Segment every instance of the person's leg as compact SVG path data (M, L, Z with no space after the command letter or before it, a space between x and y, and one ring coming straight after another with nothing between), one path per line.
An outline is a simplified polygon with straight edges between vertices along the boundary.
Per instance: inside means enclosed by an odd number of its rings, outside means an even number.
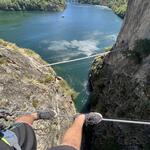
M82 131L83 125L85 121L85 115L79 115L75 120L72 126L68 129L63 138L62 144L60 145L66 145L71 146L77 149L78 150L80 150L82 137Z
M33 113L31 114L25 115L18 118L16 120L17 123L25 123L31 125L32 125L34 121L38 119L38 114L37 113Z
M92 112L88 114L86 114L78 115L74 121L72 126L67 130L63 138L62 143L61 145L54 147L53 147L48 150L80 150L81 146L82 136L82 131L84 123L91 125L95 125L100 123L102 120L102 115L98 113Z
M35 133L32 127L33 122L36 120L42 119L46 120L50 120L56 117L56 115L54 111L50 110L48 111L39 111L35 113L33 113L19 117L16 119L16 123L9 127L9 131L13 132L17 138L17 140L13 143L17 144L17 147L19 144L20 149L25 150L36 150L37 148L37 143Z
M52 110L48 110L50 111L40 111L26 115L24 115L16 119L16 122L19 123L25 123L31 125L32 125L34 121L41 119L46 120L51 120L55 118L56 116L56 112Z

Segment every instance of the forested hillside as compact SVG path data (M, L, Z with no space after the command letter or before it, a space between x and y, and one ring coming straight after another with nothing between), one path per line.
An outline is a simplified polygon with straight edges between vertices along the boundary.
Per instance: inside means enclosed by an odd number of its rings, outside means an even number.
M109 7L118 15L123 18L126 12L127 6L127 0L79 0L80 3L84 3L98 5L105 5Z
M0 10L9 10L13 11L30 10L34 10L51 11L59 11L64 10L64 9L66 5L65 0L0 0Z

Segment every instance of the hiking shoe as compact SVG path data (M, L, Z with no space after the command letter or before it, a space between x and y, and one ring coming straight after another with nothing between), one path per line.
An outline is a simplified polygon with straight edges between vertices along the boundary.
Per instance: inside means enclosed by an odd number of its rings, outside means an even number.
M56 113L54 110L50 110L48 111L39 111L37 112L38 118L39 119L47 120L51 120L55 118L57 114Z
M102 120L103 118L101 114L100 113L92 112L91 113L85 114L85 123L88 125L95 125L99 124Z

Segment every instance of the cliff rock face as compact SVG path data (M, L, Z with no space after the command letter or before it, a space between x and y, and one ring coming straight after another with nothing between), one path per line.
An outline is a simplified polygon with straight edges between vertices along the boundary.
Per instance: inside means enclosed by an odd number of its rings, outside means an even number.
M128 5L128 9L127 14L124 21L123 26L119 35L116 43L108 56L96 58L92 65L90 73L91 97L91 111L97 111L102 113L105 118L112 118L134 120L150 120L150 54L150 0L129 0ZM117 150L146 150L150 149L150 126L138 125L125 124L117 123L103 122L98 126L92 128L91 137L92 150L106 149Z
M46 64L40 57L40 56L36 54L32 51L27 49L22 49L13 44L0 40L0 107L3 108L8 109L17 115L21 114L21 112L27 113L28 112L33 112L39 110L47 110L52 109L56 111L60 115L72 115L76 112L73 104L72 97L73 92L68 86L65 81L56 75L52 68L39 68L39 66ZM38 150L44 150L51 146L58 144L60 140L63 133L70 123L69 120L62 118L57 118L52 121L39 121L34 124L34 128L37 129L36 134L38 141ZM10 124L12 118L9 118L9 122L5 122L6 124Z
M121 31L118 37L117 43L118 47L123 42L127 43L129 47L129 49L133 49L134 44L137 39L150 39L150 21L150 2L147 0L142 1L138 0L137 1L133 0L134 1L129 1L128 6L128 12L125 20Z

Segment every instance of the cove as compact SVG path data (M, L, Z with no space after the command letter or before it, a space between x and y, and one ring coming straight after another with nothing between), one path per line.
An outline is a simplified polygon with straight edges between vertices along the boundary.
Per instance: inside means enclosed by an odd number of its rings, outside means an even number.
M18 46L32 49L36 51L45 60L50 63L78 58L95 54L102 52L104 48L113 45L115 41L122 24L122 20L117 16L111 10L106 7L100 6L87 5L73 4L69 4L64 12L57 12L53 13L47 12L10 12L0 11L0 38L16 43ZM86 89L88 74L93 58L85 60L79 61L66 64L62 64L54 67L55 71L69 83L79 94L75 102L78 111L82 111L88 97L88 94Z

